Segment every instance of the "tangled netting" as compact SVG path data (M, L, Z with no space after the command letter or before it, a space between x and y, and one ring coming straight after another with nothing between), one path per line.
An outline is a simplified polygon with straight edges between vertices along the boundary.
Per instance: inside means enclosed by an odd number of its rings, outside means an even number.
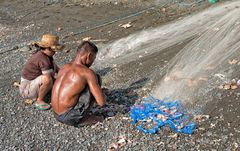
M137 129L145 133L156 134L161 127L169 125L169 126L174 132L178 132L187 134L191 134L193 133L195 128L196 128L196 124L195 123L190 121L191 120L193 115L188 112L181 104L179 101L168 101L165 99L161 100L155 98L151 96L143 100L143 102L139 105L135 105L131 108L130 115L131 119L133 120L132 123L137 125Z

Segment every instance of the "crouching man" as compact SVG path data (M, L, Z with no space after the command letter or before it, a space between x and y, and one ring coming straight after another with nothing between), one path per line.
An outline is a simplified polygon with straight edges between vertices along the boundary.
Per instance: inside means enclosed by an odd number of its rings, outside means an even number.
M23 98L27 99L31 99L34 100L34 107L42 110L46 110L50 108L51 106L44 101L44 98L49 91L50 91L53 85L53 80L54 76L58 71L59 70L57 66L54 62L53 57L56 51L60 51L63 50L64 46L60 44L59 43L59 37L49 34L47 34L42 36L42 38L40 42L36 42L33 44L37 47L37 51L33 53L26 63L22 71L20 87L20 94Z
M74 61L63 66L60 70L57 78L54 84L52 91L52 107L54 114L55 118L60 122L68 125L77 126L81 126L96 123L103 120L103 118L98 116L88 115L88 110L94 102L101 106L105 105L106 97L101 88L101 81L99 76L94 73L94 71L89 68L95 60L98 49L93 43L87 41L83 41L79 46L77 50L76 57Z

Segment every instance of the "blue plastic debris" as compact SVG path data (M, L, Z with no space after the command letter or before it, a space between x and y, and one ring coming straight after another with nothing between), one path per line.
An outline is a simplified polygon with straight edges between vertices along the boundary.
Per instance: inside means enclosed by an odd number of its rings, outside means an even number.
M196 128L196 124L193 122L189 122L190 118L190 114L183 108L179 101L171 101L156 99L153 97L147 97L149 98L143 100L142 104L138 105L135 105L131 107L130 116L132 120L132 124L137 124L137 129L145 133L154 134L156 134L160 128L167 125L175 132L183 133L188 134L192 134L195 128Z

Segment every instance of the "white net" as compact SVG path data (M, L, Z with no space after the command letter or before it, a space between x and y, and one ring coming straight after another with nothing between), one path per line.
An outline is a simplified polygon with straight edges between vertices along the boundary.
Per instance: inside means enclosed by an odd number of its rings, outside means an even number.
M189 39L194 39L184 47L169 63L167 74L161 80L157 82L156 87L153 91L154 96L162 98L163 97L168 97L172 99L190 100L201 95L205 94L209 91L218 86L221 79L217 75L224 75L227 77L231 77L232 71L227 71L229 64L229 60L237 58L240 48L240 1L232 1L209 9L202 12L171 23L157 28L143 31L118 40L106 46L101 50L98 58L102 63L107 61L124 64L129 61L137 59L138 55L148 55L155 52L159 52L169 47L188 40ZM124 62L122 61L124 57Z

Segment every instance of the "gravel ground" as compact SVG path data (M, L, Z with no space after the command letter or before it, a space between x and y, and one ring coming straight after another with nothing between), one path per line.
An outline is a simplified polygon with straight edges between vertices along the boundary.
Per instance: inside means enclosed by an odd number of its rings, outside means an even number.
M1 135L0 150L107 150L112 144L117 142L123 138L127 141L120 148L120 150L233 150L239 150L240 140L240 125L239 123L240 113L238 109L240 103L239 99L240 95L239 89L235 90L225 90L215 89L207 95L212 97L213 101L206 102L206 106L202 109L203 113L211 115L209 120L198 122L198 128L193 135L176 134L171 132L168 127L161 129L157 135L144 134L140 132L132 125L128 116L129 107L148 94L154 82L154 78L146 72L140 72L145 68L152 72L160 65L154 65L153 58L159 58L163 57L164 60L169 60L176 54L178 49L167 50L161 54L156 54L128 64L116 66L111 65L98 71L103 77L104 86L110 87L109 101L105 108L101 110L92 110L95 112L108 116L104 122L97 125L78 128L68 126L58 123L54 118L51 110L47 111L39 111L27 104L20 98L17 88L13 86L13 81L19 81L21 68L31 52L27 51L23 52L19 49L27 43L35 39L43 33L47 31L53 31L63 37L72 33L80 32L86 26L92 27L96 21L100 24L109 21L108 17L114 17L124 16L135 10L140 10L146 7L138 4L139 1L134 1L134 5L130 7L125 7L121 4L113 4L106 5L100 2L96 5L89 2L89 6L85 5L80 7L79 1L74 1L72 6L64 7L71 1L53 1L57 3L53 5L42 5L43 1L29 3L23 7L18 4L26 2L24 0L9 2L0 0L0 14L1 18L0 31L1 38L0 43L0 63L0 101L0 125ZM196 6L192 7L180 8L173 4L166 6L167 12L159 15L159 10L163 7L158 7L140 15L82 33L65 39L65 42L73 41L77 43L69 43L67 46L71 48L75 48L79 39L88 36L98 39L107 38L108 42L146 28L151 28L186 15L191 12L198 11L207 7L208 3L204 2ZM74 50L67 53L57 54L56 59L59 64L65 63L72 59L74 55ZM134 27L127 30L119 28L118 24L130 21L134 22ZM44 6L38 14L32 13L24 17L25 12L33 12L38 10L39 6ZM240 73L235 66L236 73L233 78L238 78ZM139 64L143 59L147 63L140 67ZM60 8L67 13L63 14L59 13ZM147 6L157 1L146 2ZM62 14L62 21L57 21ZM55 30L59 27L63 29L60 31ZM108 12L110 8L113 12ZM101 12L98 17L97 12ZM175 46L178 48L183 46Z

